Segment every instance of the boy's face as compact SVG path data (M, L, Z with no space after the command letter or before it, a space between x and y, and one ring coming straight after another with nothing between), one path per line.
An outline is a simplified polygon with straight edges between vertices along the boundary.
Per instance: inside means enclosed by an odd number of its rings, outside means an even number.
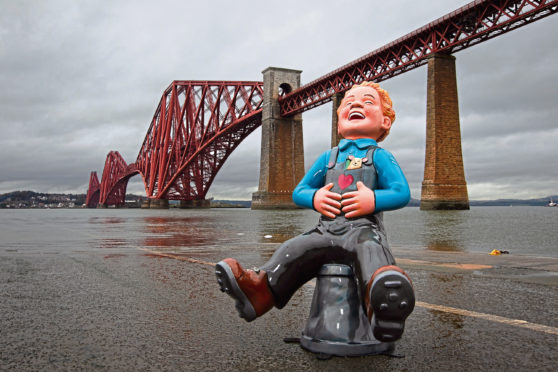
M354 88L349 91L341 103L341 108L338 114L338 133L347 139L370 138L377 140L391 127L391 120L383 114L381 102L379 94L374 88L365 86Z

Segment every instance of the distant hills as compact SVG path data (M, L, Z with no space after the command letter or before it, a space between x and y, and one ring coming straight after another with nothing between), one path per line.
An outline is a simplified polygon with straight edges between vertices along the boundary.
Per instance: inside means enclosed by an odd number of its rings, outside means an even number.
M0 208L80 208L85 202L86 194L67 194L45 193L39 193L32 191L15 191L7 193L0 194ZM470 206L546 206L550 200L558 201L558 195L543 198L520 200L522 199L504 199L492 200L470 201ZM252 202L248 200L211 200L211 206L214 208L250 208ZM139 207L140 203L147 197L129 194L126 197L127 202L132 202ZM411 199L408 207L416 207L420 206L420 200L415 199Z
M470 200L469 203L471 207L480 206L546 206L552 198L554 201L558 201L558 196L556 195L554 196L549 196L545 198L531 199L522 200L520 199L508 199L486 200ZM415 199L411 199L408 206L412 207L416 207L420 206L420 200Z
M469 205L473 207L480 206L546 206L552 198L550 197L544 198L523 200L517 199L480 200L480 201L471 200ZM214 200L212 203L212 207L229 207L229 206L250 208L251 204L251 201L227 200ZM410 207L420 207L420 200L412 199L407 206ZM558 201L558 195L552 197L553 201Z
M250 208L251 206L251 201L247 200L211 200L211 207L214 208Z

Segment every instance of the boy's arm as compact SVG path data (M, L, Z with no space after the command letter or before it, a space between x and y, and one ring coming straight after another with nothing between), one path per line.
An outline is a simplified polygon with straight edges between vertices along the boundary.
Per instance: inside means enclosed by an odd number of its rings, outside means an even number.
M399 165L391 153L383 149L377 149L374 154L374 163L376 167L378 178L378 187L374 192L375 196L376 212L398 209L406 206L410 199L410 191L408 183Z

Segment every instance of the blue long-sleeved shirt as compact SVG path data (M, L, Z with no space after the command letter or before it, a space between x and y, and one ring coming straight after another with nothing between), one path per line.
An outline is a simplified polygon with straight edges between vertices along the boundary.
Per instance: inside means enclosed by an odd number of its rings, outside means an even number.
M406 179L399 165L391 153L381 148L377 148L374 152L373 159L377 174L377 189L374 190L375 198L375 213L404 207L410 201L410 190ZM299 206L313 209L313 198L317 190L324 186L325 176L328 169L327 165L329 161L331 150L328 150L321 155L299 183L293 192L293 201ZM358 158L362 158L366 156L367 150L370 145L378 145L374 139L362 138L361 139L353 140L342 139L339 144L339 150L337 162L345 162L348 156L352 155Z

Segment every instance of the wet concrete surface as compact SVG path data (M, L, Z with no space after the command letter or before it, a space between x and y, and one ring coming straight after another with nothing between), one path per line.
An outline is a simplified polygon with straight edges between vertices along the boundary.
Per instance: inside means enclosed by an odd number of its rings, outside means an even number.
M137 249L90 250L31 252L14 249L0 251L0 370L26 371L35 370L82 370L155 371L159 370L320 371L439 371L554 371L558 365L558 259L512 255L491 257L486 254L438 252L394 249L395 256L414 280L418 304L408 320L403 338L396 343L396 352L405 357L373 356L320 360L297 345L284 343L283 338L300 336L308 314L313 291L312 284L303 286L283 310L275 309L250 324L237 317L232 299L219 291L210 263L228 256L236 256L249 267L261 265L277 245L262 244L229 252L197 252L195 256L179 255L183 260L160 256ZM424 304L432 304L500 317L495 320L430 309ZM540 330L500 322L502 318L545 326Z

